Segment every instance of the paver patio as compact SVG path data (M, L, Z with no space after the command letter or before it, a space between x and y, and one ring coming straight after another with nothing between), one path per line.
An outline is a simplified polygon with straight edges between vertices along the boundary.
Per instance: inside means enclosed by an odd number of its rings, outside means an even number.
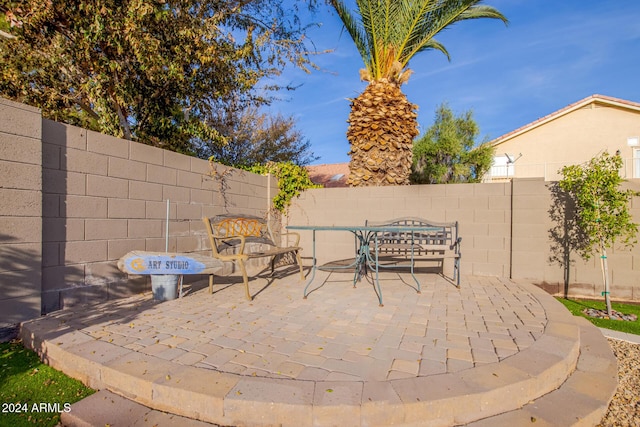
M184 298L160 303L147 294L81 309L63 310L23 325L22 339L41 353L45 361L95 388L108 389L149 407L221 425L452 425L465 424L518 410L560 388L576 373L596 371L601 381L598 401L590 389L587 394L594 401L588 417L579 416L589 424L605 408L616 386L615 359L597 328L577 322L554 298L529 283L491 277L464 277L460 290L436 274L421 274L423 294L417 294L397 273L384 273L381 283L386 305L380 308L374 290L365 280L353 289L350 274L320 272L316 280L321 286L302 300L302 285L295 274L270 281L262 277L249 282L253 293L263 288L252 302L245 300L241 281L218 285L212 295L203 288L187 294ZM580 340L586 333L593 344L587 352Z

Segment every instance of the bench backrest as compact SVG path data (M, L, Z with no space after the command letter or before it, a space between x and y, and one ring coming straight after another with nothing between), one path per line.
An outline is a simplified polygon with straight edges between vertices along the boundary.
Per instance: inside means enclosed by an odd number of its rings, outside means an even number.
M250 242L265 243L271 245L275 245L272 235L267 223L264 219L252 216L232 215L221 215L211 218L205 217L203 218L214 256L217 257L225 248L233 246L239 243L239 240L234 242L233 237L242 236L246 242Z
M367 221L365 225L372 226L400 226L433 227L434 230L413 232L401 231L390 231L378 236L378 240L387 247L388 251L400 250L401 245L411 245L412 242L423 250L427 251L460 250L456 244L458 241L458 222L437 222L415 217L405 217L382 221Z
M211 224L212 228L212 232L216 235L224 238L234 236L242 235L246 237L262 237L266 226L264 222L256 218L238 217L234 217L232 218L224 218L218 221L214 220Z

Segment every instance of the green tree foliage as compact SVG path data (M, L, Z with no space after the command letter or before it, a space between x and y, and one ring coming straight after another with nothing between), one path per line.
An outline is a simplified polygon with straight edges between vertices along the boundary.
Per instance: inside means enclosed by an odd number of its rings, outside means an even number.
M45 117L66 122L113 135L191 154L193 139L224 143L224 138L207 122L213 113L231 97L244 105L261 104L269 102L268 89L279 89L273 85L258 91L255 87L263 78L276 76L288 62L305 69L310 66L298 7L281 0L117 0L75 0L63 1L41 0L12 1L0 0L0 11L4 12L6 32L0 33L0 95L41 108ZM313 7L316 0L308 0L304 5Z
M412 183L423 184L474 182L479 182L492 165L494 152L494 148L487 144L476 145L476 139L479 134L479 129L473 118L473 113L469 111L459 116L455 116L449 106L445 103L437 108L434 124L427 130L426 134L414 143L413 152L413 171L411 177Z
M267 162L269 163L243 168L252 172L264 175L268 173L278 178L279 193L273 199L274 207L281 212L285 212L290 203L293 198L298 196L301 191L310 188L320 188L321 186L313 183L310 179L307 171L303 167L290 162Z
M213 157L216 161L227 165L242 166L249 166L255 164L265 164L269 162L291 162L297 165L304 166L317 159L311 150L310 142L304 138L301 132L295 128L295 120L291 117L285 117L281 114L271 115L262 112L256 107L240 108L234 103L229 103L224 108L219 110L212 122L212 126L225 136L227 144L222 145L204 141L198 148L199 157Z
M640 194L628 189L623 191L619 187L623 180L620 176L620 170L623 164L621 157L617 155L612 156L605 152L599 156L592 159L585 165L573 165L563 167L561 171L563 179L558 183L561 189L572 194L576 202L577 218L577 224L582 230L586 238L582 239L582 245L578 249L581 256L585 259L589 259L597 251L600 255L605 290L604 294L607 307L607 312L611 315L610 290L606 248L611 248L617 240L627 246L631 246L636 243L635 237L638 230L638 224L634 223L628 208L631 198Z

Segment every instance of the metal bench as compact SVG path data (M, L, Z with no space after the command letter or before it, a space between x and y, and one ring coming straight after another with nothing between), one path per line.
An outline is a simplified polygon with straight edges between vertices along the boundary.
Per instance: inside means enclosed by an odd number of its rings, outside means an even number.
M371 227L386 226L419 227L429 227L429 231L407 231L405 227L400 231L388 231L376 233L376 244L377 256L394 261L401 260L409 260L411 264L380 264L380 267L410 267L413 275L414 259L441 260L444 266L444 259L454 259L453 281L460 287L460 263L461 255L460 246L462 238L458 234L458 222L441 223L414 217L404 217L385 221L367 221L366 225Z
M249 290L246 262L251 259L270 257L271 275L275 268L276 256L290 253L294 255L300 270L301 280L305 279L300 255L299 234L294 232L280 233L280 237L285 237L286 245L278 245L267 222L261 218L252 216L222 215L211 218L204 217L203 221L209 237L213 258L226 262L230 262L238 266L242 275L247 299L253 300ZM209 275L209 292L212 293L213 287L213 274Z

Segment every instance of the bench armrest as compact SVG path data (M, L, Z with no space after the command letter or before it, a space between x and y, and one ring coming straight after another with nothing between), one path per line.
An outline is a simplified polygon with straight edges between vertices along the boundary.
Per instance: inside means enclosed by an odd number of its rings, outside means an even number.
M220 236L213 235L214 239L216 242L224 243L228 241L236 240L240 239L240 244L238 253L235 255L244 255L244 250L246 242L246 237L243 235Z

